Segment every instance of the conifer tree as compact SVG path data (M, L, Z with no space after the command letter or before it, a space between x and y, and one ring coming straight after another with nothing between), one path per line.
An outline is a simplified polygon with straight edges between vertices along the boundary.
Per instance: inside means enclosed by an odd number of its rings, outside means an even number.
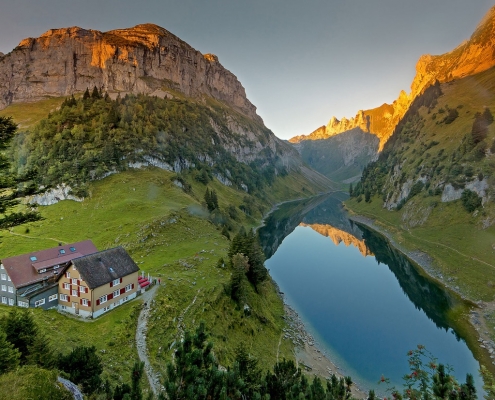
M91 96L89 92L89 88L87 88L84 93L83 96L83 100L87 100L91 98Z
M37 332L36 326L29 310L20 310L14 307L9 313L4 323L7 340L20 352L20 358L21 364L25 364L29 354L29 349L34 343Z
M101 99L101 94L97 87L95 85L92 92L91 97L94 100Z
M19 351L15 348L13 344L8 341L5 333L0 330L0 374L3 374L9 371L15 370L19 366L20 360L20 355Z

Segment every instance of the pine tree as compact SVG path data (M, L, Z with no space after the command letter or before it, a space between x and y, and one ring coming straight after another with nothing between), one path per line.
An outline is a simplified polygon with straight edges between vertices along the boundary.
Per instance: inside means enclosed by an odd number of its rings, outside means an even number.
M33 345L37 332L37 328L29 310L20 310L14 307L9 313L5 321L5 330L7 339L20 353L20 358L21 364L25 364L29 354L29 348Z
M219 208L218 204L218 200L217 195L215 190L212 190L211 193L211 203L213 210L217 209Z
M204 197L205 202L208 210L211 211L213 210L212 202L211 198L211 194L208 188L206 188L206 191Z
M89 92L89 88L87 88L83 95L83 100L87 100L91 98L91 96Z
M245 296L246 292L245 285L245 274L249 268L248 259L241 254L235 254L232 259L232 272L230 282L231 298L238 303L241 303L245 301Z
M87 394L93 394L101 385L101 380L100 375L103 370L103 368L100 357L96 353L96 347L77 346L68 354L61 357L58 365L60 369L69 374L71 381L77 384L82 384L83 392Z
M97 87L95 86L94 86L91 96L92 99L94 100L101 99L101 94Z
M28 354L26 358L26 363L28 364L37 365L46 369L51 369L56 366L57 360L57 356L54 351L46 335L39 331L34 337L32 344L28 346Z
M15 348L13 344L8 341L5 333L0 330L0 374L3 374L9 371L15 370L19 366L20 360L20 355L19 351Z

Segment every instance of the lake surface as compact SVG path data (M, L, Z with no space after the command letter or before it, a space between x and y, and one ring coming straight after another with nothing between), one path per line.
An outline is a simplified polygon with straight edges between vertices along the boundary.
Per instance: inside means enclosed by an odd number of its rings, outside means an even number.
M395 387L402 387L402 377L409 372L407 352L423 344L441 363L451 365L458 380L464 383L467 372L473 374L480 392L482 385L478 372L479 366L466 344L449 325L446 315L451 308L460 306L460 301L441 287L418 273L417 269L382 237L349 221L341 206L345 195L338 194L302 202L286 204L269 217L264 228L260 229L260 238L268 258L266 266L284 294L286 303L296 310L321 347L339 367L364 389L373 388L382 394L387 387L376 384L382 375L389 378Z

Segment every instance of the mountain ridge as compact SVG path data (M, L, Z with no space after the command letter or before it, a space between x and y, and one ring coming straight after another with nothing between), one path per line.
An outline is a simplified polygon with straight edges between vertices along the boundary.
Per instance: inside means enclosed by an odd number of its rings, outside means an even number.
M244 88L235 75L223 67L216 56L212 54L203 54L165 29L153 24L142 24L126 29L117 29L105 32L77 27L50 29L39 37L23 39L15 49L0 57L0 109L17 102L35 101L46 97L67 96L95 86L109 92L153 94L162 97L173 97L173 92L177 91L187 96L198 98L205 95L225 103L237 111L262 124L262 119L256 113L256 108L247 98Z
M288 140L292 143L299 143L306 140L319 140L341 134L357 127L366 132L374 134L380 139L379 151L383 150L385 144L393 133L395 126L404 115L414 99L423 93L426 89L437 81L443 83L488 70L495 65L495 11L495 5L485 15L476 28L470 39L463 42L452 51L439 55L426 54L421 56L416 65L416 74L411 85L411 93L401 91L398 98L391 104L386 103L374 109L358 111L355 117L348 119L344 117L340 120L333 116L327 125L319 128L308 135L299 135ZM382 122L374 128L370 123L373 118Z

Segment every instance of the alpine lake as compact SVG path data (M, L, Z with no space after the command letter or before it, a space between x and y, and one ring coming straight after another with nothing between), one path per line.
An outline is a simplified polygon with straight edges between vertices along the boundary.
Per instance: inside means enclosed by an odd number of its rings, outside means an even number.
M315 341L315 345L339 368L340 373L351 376L361 390L374 389L377 394L386 394L386 389L393 387L402 390L405 375L411 373L407 353L421 346L439 362L452 368L452 373L460 383L465 382L467 372L474 376L479 398L483 398L482 379L479 373L479 364L465 342L449 323L448 315L457 307L466 307L459 297L431 279L379 234L350 220L343 209L342 202L348 196L343 193L335 193L307 200L283 204L266 218L264 226L259 229L260 239L267 258L266 265L284 297L284 302L296 312ZM390 380L388 384L379 383L383 375Z

